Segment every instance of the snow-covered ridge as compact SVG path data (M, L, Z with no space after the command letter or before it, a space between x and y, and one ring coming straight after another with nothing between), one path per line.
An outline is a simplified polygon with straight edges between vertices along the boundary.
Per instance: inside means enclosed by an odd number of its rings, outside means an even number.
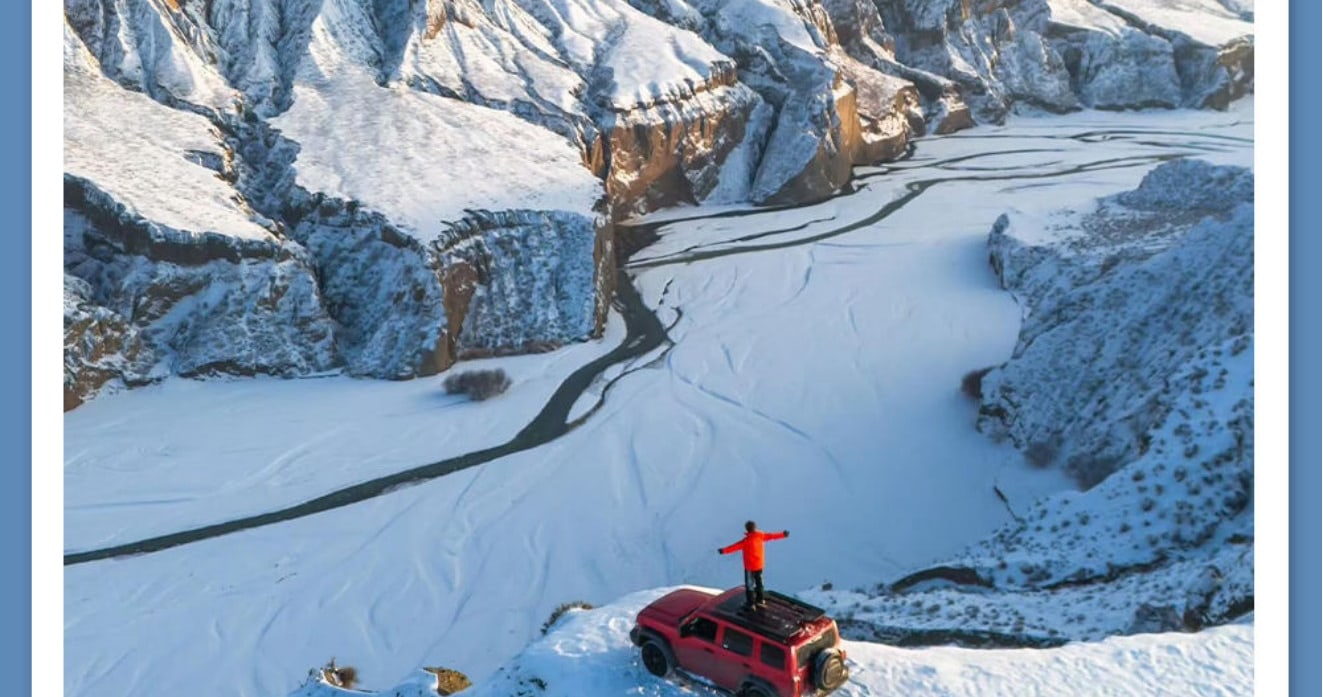
M66 179L75 178L100 189L125 210L125 214L161 231L158 236L173 234L178 238L209 233L245 240L275 241L271 223L254 213L226 178L234 178L232 156L216 128L204 116L166 107L142 93L124 89L101 74L89 52L66 26L64 91L66 102L77 107L66 110L64 122L64 170Z
M1101 200L1096 210L1041 220L1011 216L998 221L989 240L992 262L1003 284L1020 299L1026 319L1012 361L985 377L979 427L996 435L1005 435L1044 464L1060 462L1088 488L1152 447L1144 435L1172 410L1161 403L1191 388L1177 376L1227 346L1229 361L1250 347L1253 327L1253 175L1248 170L1187 159L1170 162L1148 173L1138 189ZM1249 383L1235 387L1235 393L1250 398ZM1070 384L1073 389L1043 390L1042 386ZM1218 389L1230 379L1219 369Z
M977 650L949 647L908 649L855 641L843 642L851 672L850 681L834 694L846 697L883 694L996 696L1015 694L1071 695L1106 694L1139 697L1153 695L1247 695L1253 692L1253 624L1242 623L1212 629L1196 634L1151 634L1038 650ZM646 673L627 634L639 609L673 588L632 593L605 607L568 612L543 638L537 640L490 678L464 691L473 697L599 697L631 694L661 697L721 694L700 683L682 678L663 680ZM389 688L383 684L367 693L408 697L436 694L436 677L422 671ZM314 678L289 697L337 697L364 693L336 688Z
M431 242L469 210L559 210L594 217L592 211L603 194L601 183L583 166L578 152L567 142L507 113L410 89L403 85L379 86L365 73L349 74L315 84L294 86L294 106L269 122L279 133L300 145L292 166L299 187L345 201L357 201L424 242Z
M850 618L853 635L900 641L921 632L970 643L1038 645L1144 631L1190 630L1235 619L1253 608L1253 175L1247 169L1182 158L1155 168L1135 190L1100 199L1095 210L1040 216L1013 213L998 220L990 236L991 260L1004 286L1015 294L1026 316L1013 357L982 378L979 427L995 438L1011 440L1034 466L1063 468L1082 490L1057 493L1011 511L1016 520L947 562L865 592L827 592L812 597Z

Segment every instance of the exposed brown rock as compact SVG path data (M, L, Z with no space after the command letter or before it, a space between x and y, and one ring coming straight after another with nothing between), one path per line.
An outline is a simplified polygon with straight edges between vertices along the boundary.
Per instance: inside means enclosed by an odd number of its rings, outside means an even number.
M618 110L602 126L606 134L606 189L615 217L647 212L674 205L698 203L717 186L721 167L729 154L745 139L747 122L758 103L758 97L742 86L737 87L733 66L714 66L713 76L706 82L689 86L668 97ZM597 160L595 154L584 158L593 163Z
M829 54L840 69L842 75L854 88L855 118L859 135L852 159L855 165L864 165L893 160L904 153L910 139L924 133L924 122L919 92L912 82L881 72L852 57L837 46Z
M129 386L141 385L150 381L150 372L156 357L136 329L121 316L106 308L95 305L90 299L91 289L84 281L65 274L64 330L64 385L63 402L65 412L75 408L94 396L110 384Z
M424 359L417 372L424 375L440 372L452 365L458 357L457 344L469 306L480 279L477 269L470 262L459 261L448 266L441 271L441 283L447 324L443 341L439 342L432 356Z
M444 697L457 693L471 686L471 682L467 676L456 670L440 667L426 667L425 670L437 676L437 692Z
M1228 78L1220 88L1211 94L1204 100L1203 107L1225 110L1231 102L1251 92L1254 84L1254 42L1252 36L1230 42L1220 49L1217 59L1217 64L1227 71Z
M970 107L957 99L945 102L935 125L932 130L935 135L944 135L974 127L975 123Z

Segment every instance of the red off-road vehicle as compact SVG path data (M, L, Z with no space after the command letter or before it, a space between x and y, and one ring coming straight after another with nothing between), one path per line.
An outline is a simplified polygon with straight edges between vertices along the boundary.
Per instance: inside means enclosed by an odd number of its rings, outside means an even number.
M667 676L677 669L744 697L803 697L825 695L842 686L849 678L835 623L823 610L778 593L768 592L766 605L751 610L744 606L745 589L738 587L717 595L694 589L682 589L671 592L640 611L629 637L640 649L643 666L654 675Z

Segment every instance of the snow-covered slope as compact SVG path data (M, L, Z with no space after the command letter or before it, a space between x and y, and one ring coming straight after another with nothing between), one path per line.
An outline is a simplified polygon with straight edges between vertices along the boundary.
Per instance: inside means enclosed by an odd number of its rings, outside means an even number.
M520 209L569 212L589 216L603 194L601 183L583 166L578 153L569 143L507 113L394 85L382 89L368 74L355 72L294 88L294 106L269 123L284 136L300 144L293 166L297 186L336 200L359 202L363 208L380 213L404 231L429 244L470 210L504 211Z
M170 108L107 80L83 44L66 26L64 47L66 112L65 127L65 407L72 408L107 385L140 385L159 374L256 373L304 373L327 369L335 363L332 322L318 292L313 263L305 249L281 237L277 223L256 212L245 197L234 189L234 154L215 125L201 115Z
M1081 488L1012 508L1016 520L963 554L876 587L872 592L824 593L816 599L850 617L857 637L947 636L963 642L1038 645L1072 639L1094 640L1114 633L1198 628L1235 618L1254 608L1253 441L1253 176L1249 170L1190 159L1171 161L1149 172L1135 190L1099 199L1097 206L1045 215L1015 212L998 220L990 236L991 260L1003 284L1017 295L1026 315L1012 358L983 377L979 427L997 438L1010 438L1034 466L1064 468Z
M66 174L69 182L66 271L90 287L89 302L120 317L96 333L66 337L101 353L134 343L119 327L142 339L149 370L109 371L68 360L66 404L75 405L105 388L174 373L305 374L333 368L359 375L396 378L432 374L467 356L539 349L600 334L613 278L612 220L678 203L793 203L822 199L848 183L852 166L896 159L924 131L948 132L972 125L969 103L981 120L1000 121L1015 104L1052 109L1183 105L1220 107L1252 86L1253 45L1246 15L1210 2L1165 2L1154 7L1075 0L1029 0L967 7L952 0L909 0L880 6L865 0L498 0L215 0L66 0ZM152 282L121 289L83 263L90 247L108 267L151 269ZM190 341L183 320L205 304L210 320L244 328ZM172 246L100 243L132 229L150 229L176 240ZM177 312L127 312L145 295L166 296ZM210 264L276 258L278 271ZM170 266L183 258L194 264L186 274Z
M1159 695L1223 697L1253 694L1253 624L1237 623L1194 634L1148 634L1039 650L977 650L948 647L906 649L861 642L843 641L851 674L849 682L834 694L846 697L882 695L998 697L1006 695L1148 697ZM647 673L627 635L637 611L672 588L636 592L599 609L572 611L487 681L482 681L462 693L474 697L571 697L721 695L718 691L682 677L665 681ZM411 697L435 693L435 679L422 672L396 686L368 693ZM339 697L362 693L335 688L312 679L289 697Z
M65 29L65 99L79 106L68 111L64 124L65 177L94 188L123 207L126 216L144 219L158 228L162 237L173 234L182 241L209 233L244 240L275 242L269 220L264 223L236 193L224 176L233 177L232 154L225 145L219 132L204 116L163 106L142 93L126 90L104 76L80 41Z
M1151 449L1161 447L1146 434L1174 411L1168 402L1204 392L1232 394L1228 407L1251 394L1252 360L1243 357L1251 347L1253 320L1253 174L1245 168L1213 166L1198 160L1177 160L1151 171L1136 190L1101 200L1093 211L1069 211L1041 220L1014 214L997 222L989 242L992 263L1002 281L1025 307L1025 321L1013 359L984 378L979 427L997 436L1008 436L1043 465L1060 462L1088 488ZM1046 385L1070 386L1066 389L1045 390ZM1211 372L1210 385L1199 384Z

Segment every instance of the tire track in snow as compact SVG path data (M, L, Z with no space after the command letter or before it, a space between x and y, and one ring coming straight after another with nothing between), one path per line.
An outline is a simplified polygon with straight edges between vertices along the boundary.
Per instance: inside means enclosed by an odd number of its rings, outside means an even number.
M814 439L807 433L789 422L766 413L756 408L744 404L740 401L717 392L683 376L676 374L677 379L696 390L701 394L720 402L741 413L749 413L754 415L777 428L788 432L814 449L819 450L831 464L840 482L847 483L848 479L845 475L844 467L828 448Z
M649 497L645 483L635 436L631 433L629 437L629 465L628 469L631 475L633 484L642 510L651 510Z

